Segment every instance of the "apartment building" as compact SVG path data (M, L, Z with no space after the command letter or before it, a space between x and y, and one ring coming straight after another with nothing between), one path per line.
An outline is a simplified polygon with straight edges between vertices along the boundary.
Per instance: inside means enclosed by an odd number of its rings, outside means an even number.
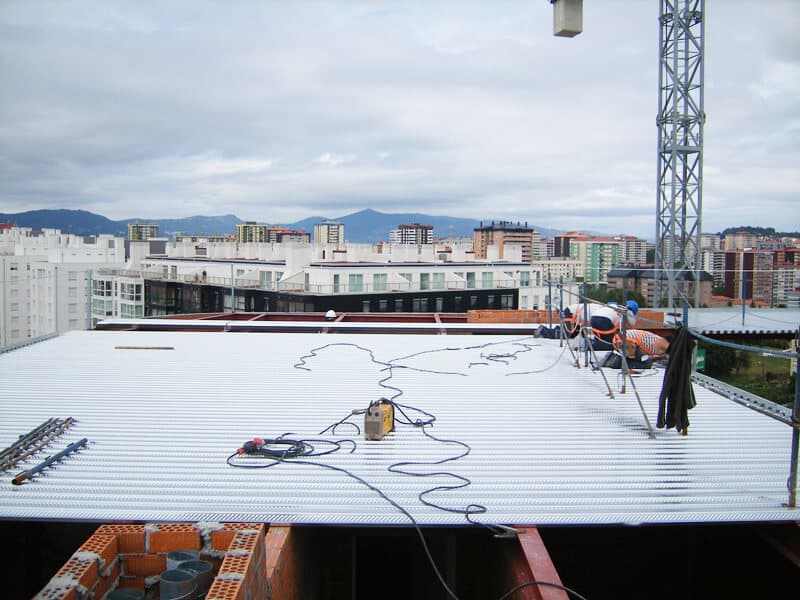
M569 256L574 260L580 261L583 265L584 279L589 285L607 284L607 274L609 270L621 263L622 251L622 242L614 238L583 235L569 238Z
M723 245L723 249L727 251L748 249L757 247L758 238L755 234L744 231L730 232L724 236Z
M307 231L300 230L294 230L280 226L261 224L251 221L236 225L236 241L240 243L281 243L293 241L296 242L310 242L310 237Z
M55 229L45 229L36 233L29 228L0 228L0 347L48 334L87 328L90 321L89 302L93 271L102 267L125 265L125 242L123 238L106 235L87 237L65 234Z
M648 306L655 306L655 297L658 280L656 276L656 271L652 268L637 268L619 267L609 271L607 275L607 282L610 287L637 292L645 298ZM701 270L700 275L700 306L710 306L712 299L712 286L713 280L711 275ZM680 293L693 299L695 282L691 279L688 273L684 272L680 281L676 282ZM663 271L659 271L658 276L663 287L666 276Z
M505 248L513 246L520 246L522 252L521 256L523 262L530 263L534 257L534 253L538 248L540 234L526 224L514 223L507 221L493 221L487 225L481 223L479 227L473 230L473 247L476 259L484 259L487 255L488 246L495 246L499 248L499 258L503 259Z
M433 242L433 226L416 223L410 224L401 224L398 228L391 231L389 238L390 243L399 244L429 244Z
M486 260L474 260L471 245L346 244L275 244L197 243L187 241L168 243L152 254L152 244L140 243L131 246L132 259L124 268L98 273L93 298L95 320L141 312L146 316L199 312L252 311L257 312L311 312L333 310L345 312L462 312L478 308L539 308L544 300L546 286L540 269L522 261L519 245L504 249L504 259L499 259L500 247L489 246Z
M762 302L769 306L773 305L773 253L768 251L742 250L744 251L725 251L725 257L724 278L725 296L736 299L742 299L746 301Z
M138 222L134 223L129 223L127 227L128 234L126 238L130 241L139 241L148 240L152 238L157 238L159 235L159 230L158 225L150 223Z
M317 244L343 244L345 240L344 224L336 221L324 221L314 226L313 235L313 242Z
M647 251L654 246L645 240L633 236L620 235L613 238L620 242L620 252L619 259L621 263L629 265L641 265L647 263Z

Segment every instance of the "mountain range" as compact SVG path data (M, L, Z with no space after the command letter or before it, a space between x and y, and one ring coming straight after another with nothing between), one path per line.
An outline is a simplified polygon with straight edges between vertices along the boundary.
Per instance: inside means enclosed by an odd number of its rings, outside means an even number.
M0 213L0 221L34 229L51 228L59 229L63 232L81 235L97 235L102 233L126 236L128 223L145 222L159 225L159 235L170 237L177 233L196 234L236 234L236 225L245 222L234 215L208 216L197 216L175 219L158 219L134 218L115 221L94 213L82 210L58 209L54 210L36 210L10 214ZM292 223L284 223L279 225L292 229L301 229L311 233L315 224L329 219L343 223L347 240L354 243L373 243L389 239L389 232L401 224L418 223L432 225L434 237L471 237L475 228L481 226L481 221L464 218L428 215L420 213L386 213L368 209L335 218L319 216L311 217ZM532 225L544 237L551 237L559 231Z

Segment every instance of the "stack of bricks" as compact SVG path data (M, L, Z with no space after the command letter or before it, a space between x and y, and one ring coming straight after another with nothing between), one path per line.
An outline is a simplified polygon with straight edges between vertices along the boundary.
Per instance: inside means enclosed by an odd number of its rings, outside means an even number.
M264 523L158 523L154 524L103 524L73 555L35 598L43 600L103 600L110 591L119 588L134 588L146 592L146 598L159 598L158 581L161 574L167 567L168 552L183 550L199 550L201 559L212 563L215 578L205 597L209 600L266 600L270 598Z
M496 323L531 324L548 324L548 310L515 310L470 310L467 314L467 323ZM641 329L659 329L664 322L664 313L660 311L641 309L637 314L637 322L635 327ZM551 321L554 325L559 323L559 311L553 311L550 316Z
M470 310L467 314L467 323L491 323L495 324L500 323L525 324L548 324L548 312L545 310ZM554 311L551 315L553 322L558 323L558 312Z
M301 583L297 570L296 550L291 528L287 526L271 526L265 538L266 554L266 576L270 584L271 595L272 600L298 598L302 596L298 587Z
M211 537L213 547L219 549L225 546L224 555L215 578L206 596L206 600L266 600L270 598L268 580L266 576L266 558L264 528L264 524L236 524L227 526L224 530L212 532Z

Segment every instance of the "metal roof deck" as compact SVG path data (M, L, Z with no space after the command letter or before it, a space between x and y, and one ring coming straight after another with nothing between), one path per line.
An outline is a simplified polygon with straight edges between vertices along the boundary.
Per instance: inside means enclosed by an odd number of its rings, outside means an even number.
M0 476L0 518L103 521L247 521L349 525L408 525L409 519L367 487L341 473L311 465L286 463L267 469L234 469L225 458L253 436L319 438L321 430L393 390L381 387L380 380L404 392L396 401L424 409L438 418L429 433L470 444L470 455L445 464L408 467L421 473L451 472L472 480L464 489L430 494L428 499L455 509L481 503L488 511L473 518L486 523L560 525L767 521L798 520L798 510L786 508L791 428L696 385L698 405L690 414L689 436L662 429L650 440L633 392L609 398L599 373L573 367L557 341L507 335L455 336L430 335L133 331L90 331L71 333L0 355L0 449L52 417L75 417L78 422L45 451ZM457 483L449 476L412 477L386 470L397 461L432 462L461 453L460 447L427 439L419 428L400 425L383 441L366 442L348 426L324 437L353 439L358 447L313 460L351 470L403 506L423 525L464 525L465 516L424 505L417 494L434 486ZM85 436L89 446L21 485L11 485L12 476ZM648 414L654 423L663 371L653 370L635 380ZM613 384L619 371L606 371Z
M706 335L789 335L800 329L800 310L794 309L760 308L754 309L746 308L743 315L741 306L735 307L690 309L688 316L690 328ZM664 321L671 323L682 320L682 317L667 314Z

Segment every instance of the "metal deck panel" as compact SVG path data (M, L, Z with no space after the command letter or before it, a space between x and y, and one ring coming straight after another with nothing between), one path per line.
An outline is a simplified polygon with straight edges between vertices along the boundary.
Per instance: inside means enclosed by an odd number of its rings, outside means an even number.
M800 326L800 310L794 309L761 308L753 309L746 307L743 318L741 307L689 309L689 327L703 334L725 335L748 334L758 335L781 334L785 335L795 332ZM665 315L665 321L672 323L683 318L669 315Z
M474 518L482 522L512 524L619 524L798 520L798 510L786 508L791 428L696 385L698 405L691 413L688 437L671 430L661 430L650 440L633 393L609 398L599 373L573 367L556 341L510 336L371 335L295 333L79 331L0 355L0 448L52 417L79 419L47 452L0 476L0 518L108 521L250 521L354 525L407 525L408 519L373 491L341 473L297 462L262 470L235 469L224 464L227 456L252 436L273 437L291 431L294 437L315 438L327 426L391 391L378 384L391 373L369 358L394 364L389 384L404 392L396 401L422 408L438 418L428 431L439 438L460 440L472 446L469 456L440 465L412 467L421 473L447 471L469 478L473 484L463 489L433 494L428 498L454 509L482 503L488 511ZM403 425L381 442L367 442L344 427L335 438L354 438L358 449L313 460L348 469L378 487L424 524L466 525L465 516L422 505L417 494L431 487L455 482L448 476L415 477L386 471L396 461L436 461L458 453L460 448L426 439L418 428ZM89 446L21 486L10 485L13 475L85 436ZM635 380L649 415L654 423L662 372L653 370ZM114 349L119 346L175 347L171 350ZM613 384L619 371L606 371Z

